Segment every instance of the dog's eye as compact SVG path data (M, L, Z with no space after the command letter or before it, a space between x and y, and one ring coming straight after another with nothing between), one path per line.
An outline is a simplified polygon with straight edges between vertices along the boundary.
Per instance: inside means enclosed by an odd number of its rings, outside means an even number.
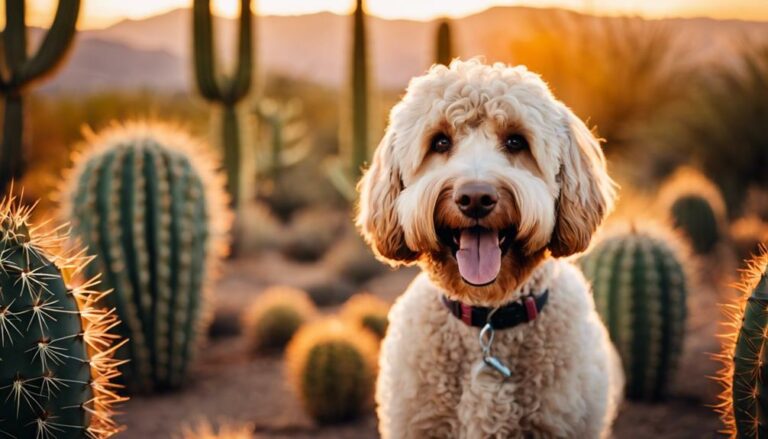
M519 134L511 134L506 137L504 141L504 146L508 151L513 152L521 151L529 148L528 140L523 136Z
M430 146L431 150L438 153L444 153L448 151L452 147L452 142L449 136L444 133L439 133L432 137Z

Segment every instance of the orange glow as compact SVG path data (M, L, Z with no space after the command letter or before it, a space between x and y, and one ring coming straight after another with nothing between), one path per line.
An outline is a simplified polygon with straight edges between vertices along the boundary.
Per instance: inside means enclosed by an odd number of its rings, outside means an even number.
M763 0L733 0L726 2L719 0L526 0L368 0L367 7L369 13L385 18L402 18L426 20L441 16L458 17L475 13L493 6L508 5L542 7L558 7L603 15L639 15L651 18L675 16L708 16L716 18L730 18L750 20L768 20L768 3ZM166 12L173 9L190 6L191 0L84 0L80 29L104 27L126 18L138 19ZM353 0L254 0L254 6L262 15L290 15L327 11L340 14L348 13L353 5ZM28 22L33 25L45 25L49 23L58 0L28 0ZM239 7L239 0L214 0L214 9L219 14L230 17L236 15ZM4 17L0 17L0 22L4 21Z

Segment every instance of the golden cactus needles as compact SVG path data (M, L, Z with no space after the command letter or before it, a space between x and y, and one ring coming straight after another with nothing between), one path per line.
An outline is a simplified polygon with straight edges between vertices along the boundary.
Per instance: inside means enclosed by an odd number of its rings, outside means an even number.
M62 227L45 232L45 225L35 226L29 222L33 207L24 206L13 195L0 199L0 360L0 436L20 438L108 438L120 430L112 417L112 406L125 400L116 393L119 386L112 382L118 375L119 360L113 359L113 353L126 342L108 332L119 323L114 311L98 307L106 293L95 290L99 277L80 283L72 281L90 260L79 250L64 254L58 250L67 236Z

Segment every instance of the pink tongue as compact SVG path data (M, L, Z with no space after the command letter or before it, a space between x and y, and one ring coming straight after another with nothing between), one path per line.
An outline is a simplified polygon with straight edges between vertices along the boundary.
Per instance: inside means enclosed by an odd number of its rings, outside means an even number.
M492 230L476 229L464 229L461 233L459 242L460 246L456 256L460 273L464 280L475 285L482 285L490 283L495 280L499 273L501 261L501 250L499 246L498 233Z

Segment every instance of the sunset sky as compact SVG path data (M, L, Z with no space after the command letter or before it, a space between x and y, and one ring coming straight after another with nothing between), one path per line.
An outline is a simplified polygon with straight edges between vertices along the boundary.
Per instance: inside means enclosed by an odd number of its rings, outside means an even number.
M541 7L556 6L580 11L606 15L629 14L650 17L689 16L708 16L718 18L732 18L752 20L768 20L768 0L531 0L527 1L513 0L368 0L367 7L369 13L388 18L430 19L436 16L448 15L454 17L471 14L495 5L521 5ZM79 27L83 29L105 27L127 17L136 19L191 5L191 0L83 0L84 8ZM323 11L346 13L352 8L353 0L259 0L254 2L260 13L265 15L278 14L299 14ZM44 26L50 22L57 0L27 0L29 24ZM239 2L235 0L213 0L218 13L229 16L236 14Z

